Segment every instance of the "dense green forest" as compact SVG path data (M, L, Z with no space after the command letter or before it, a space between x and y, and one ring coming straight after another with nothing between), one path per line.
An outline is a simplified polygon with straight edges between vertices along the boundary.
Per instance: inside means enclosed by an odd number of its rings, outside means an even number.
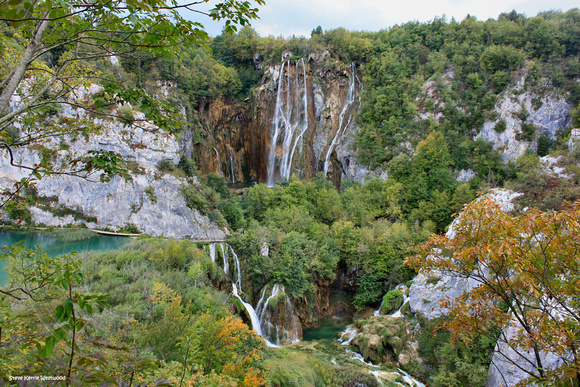
M284 51L292 52L292 59L307 58L313 52L330 51L323 66L344 70L353 62L361 70L363 87L356 142L361 163L387 171L388 179L369 179L363 184L345 180L337 188L321 173L307 182L294 177L280 181L272 188L260 183L242 191L230 190L223 176L201 174L195 160L182 155L177 166L165 161L158 170L187 180L180 192L189 206L232 232L227 241L243 262L244 300L256 305L262 289L281 284L305 327L316 327L323 314L317 304L342 302L360 326L365 324L379 304L403 297L393 290L398 284L410 284L417 272L405 262L430 235L444 233L463 206L493 188L507 188L524 194L516 200L516 209L560 210L580 197L580 149L568 150L569 129L580 125L580 11L575 9L565 12L545 12L531 18L513 11L483 22L471 16L460 21L438 18L426 23L412 22L375 32L314 29L310 37L261 37L248 26L231 35L225 31L205 44L185 51L179 56L156 55L136 48L118 55L121 66L114 66L109 59L86 59L83 64L98 74L102 85L122 84L156 94L165 83L174 86L166 101L170 106L183 108L186 115L167 129L178 138L188 129L201 145L208 133L201 120L205 106L219 101L246 106L261 82L266 66L279 64ZM142 236L116 252L90 253L49 258L42 252L14 246L6 257L10 282L0 298L0 368L5 375L66 375L69 384L229 386L325 386L378 385L377 379L347 357L345 348L335 342L270 349L248 326L250 319L239 299L231 295L232 280L211 257L208 243ZM505 160L492 143L475 137L486 120L497 118L495 106L499 96L524 75L523 91L563 94L571 106L571 123L553 139L530 124L523 124L520 139L537 142L537 153L531 150L516 160ZM423 327L416 338L422 362L411 362L407 370L432 386L484 385L499 327L495 325L470 341L454 341L442 324L415 318L407 311L405 319ZM547 155L558 156L567 179L544 169L539 157ZM6 207L12 217L26 220L26 210L21 206ZM66 53L56 50L43 58L48 67ZM0 33L17 37L17 27L2 23ZM475 173L468 181L457 181L458 171L470 169ZM437 100L423 97L427 81L436 92ZM380 355L403 348L400 343L382 347ZM338 280L344 281L342 299L334 298ZM0 43L5 72L9 49ZM44 117L55 113L56 106L42 106ZM395 371L396 362L380 365L382 371ZM127 123L134 121L132 109L122 112Z

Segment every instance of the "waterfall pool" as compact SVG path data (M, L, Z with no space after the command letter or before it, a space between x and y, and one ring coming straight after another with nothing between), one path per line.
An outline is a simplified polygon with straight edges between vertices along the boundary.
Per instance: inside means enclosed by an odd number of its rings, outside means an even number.
M347 325L351 323L350 319L341 318L335 317L325 317L320 320L318 327L314 328L303 328L303 341L332 340L338 340L340 333L344 330Z
M9 247L18 242L22 242L26 248L34 248L34 246L38 246L47 253L48 257L55 257L73 252L116 250L132 239L126 237L102 235L94 233L87 229L56 229L51 232L10 230L0 230L0 247L5 246ZM0 286L5 285L8 280L8 275L4 269L6 262L0 259ZM0 254L2 254L4 249L0 249Z

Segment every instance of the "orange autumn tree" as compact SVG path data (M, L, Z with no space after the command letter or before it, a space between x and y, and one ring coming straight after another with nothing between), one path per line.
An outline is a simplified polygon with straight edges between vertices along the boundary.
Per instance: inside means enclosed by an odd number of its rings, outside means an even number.
M183 371L178 384L191 385L227 385L231 384L246 387L257 387L265 385L265 372L263 360L263 352L265 348L265 341L253 331L236 316L228 315L223 317L207 312L197 319L195 323L181 341L186 350L186 354L183 363Z
M419 254L407 260L407 264L425 272L433 271L456 277L468 279L477 284L456 300L444 300L441 306L449 308L451 320L445 324L455 339L468 343L478 335L491 333L494 327L503 328L495 353L529 376L523 383L534 382L554 385L569 384L580 386L580 201L566 206L563 210L542 212L533 208L519 215L511 215L505 212L488 197L483 197L466 206L453 224L454 236L434 235L420 247ZM560 358L557 364L546 364L546 353Z

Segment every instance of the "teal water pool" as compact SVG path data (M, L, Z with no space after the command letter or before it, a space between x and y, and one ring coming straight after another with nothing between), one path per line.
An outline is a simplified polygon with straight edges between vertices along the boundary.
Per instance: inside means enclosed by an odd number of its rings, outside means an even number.
M132 239L126 237L102 235L94 233L89 230L73 230L62 229L51 232L39 232L8 230L0 230L0 247L10 247L15 243L22 242L26 248L34 248L37 246L46 252L49 257L55 257L73 252L96 251L105 251L118 249ZM8 280L8 276L4 268L6 262L0 259L0 286L6 284ZM7 249L1 248L0 254L4 254Z
M328 317L320 320L318 327L314 328L303 328L303 341L325 340L329 340L338 339L340 333L344 330L347 325L351 323L350 319L341 318L333 317Z

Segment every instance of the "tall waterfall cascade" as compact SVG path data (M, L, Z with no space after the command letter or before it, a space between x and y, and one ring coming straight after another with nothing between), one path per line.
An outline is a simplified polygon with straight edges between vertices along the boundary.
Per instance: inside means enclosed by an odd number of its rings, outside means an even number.
M356 93L355 84L358 79L356 75L356 67L353 62L351 65L351 73L349 76L349 85L346 100L339 116L339 120L337 130L326 153L323 170L324 175L327 176L330 162L330 157L342 135L350 124L354 114L350 114L348 118L347 123L343 125L346 113L354 106L356 101L360 106L360 97L357 97Z
M333 155L335 155L348 128L353 124L354 116L360 105L359 91L363 87L357 75L355 63L351 64L350 70L337 76L341 81L335 82L333 87L321 86L321 80L315 75L309 74L309 68L303 59L295 61L286 61L272 71L275 94L275 104L271 118L270 146L267 152L267 185L272 187L278 179L288 179L294 172L300 176L310 173L312 168L323 170L324 174L328 175L331 169ZM348 84L343 82L348 75Z
M295 62L293 67L291 62L284 62L281 66L279 77L274 116L272 124L272 135L267 168L267 183L271 188L274 184L277 153L280 152L279 163L280 178L288 179L292 171L293 160L297 152L302 153L304 135L308 128L308 95L306 69L302 58L299 62ZM277 142L282 142L281 153Z
M242 275L240 261L238 256L232 247L226 243L210 243L208 247L208 252L213 262L217 261L217 252L216 245L219 245L223 260L223 266L224 272L232 278L232 295L238 299L245 309L251 321L252 329L265 340L267 345L272 347L276 347L280 345L298 341L300 337L301 327L298 321L289 298L285 292L284 286L276 283L271 290L267 286L262 290L260 299L255 309L251 304L243 300L240 293L243 293L242 286Z

